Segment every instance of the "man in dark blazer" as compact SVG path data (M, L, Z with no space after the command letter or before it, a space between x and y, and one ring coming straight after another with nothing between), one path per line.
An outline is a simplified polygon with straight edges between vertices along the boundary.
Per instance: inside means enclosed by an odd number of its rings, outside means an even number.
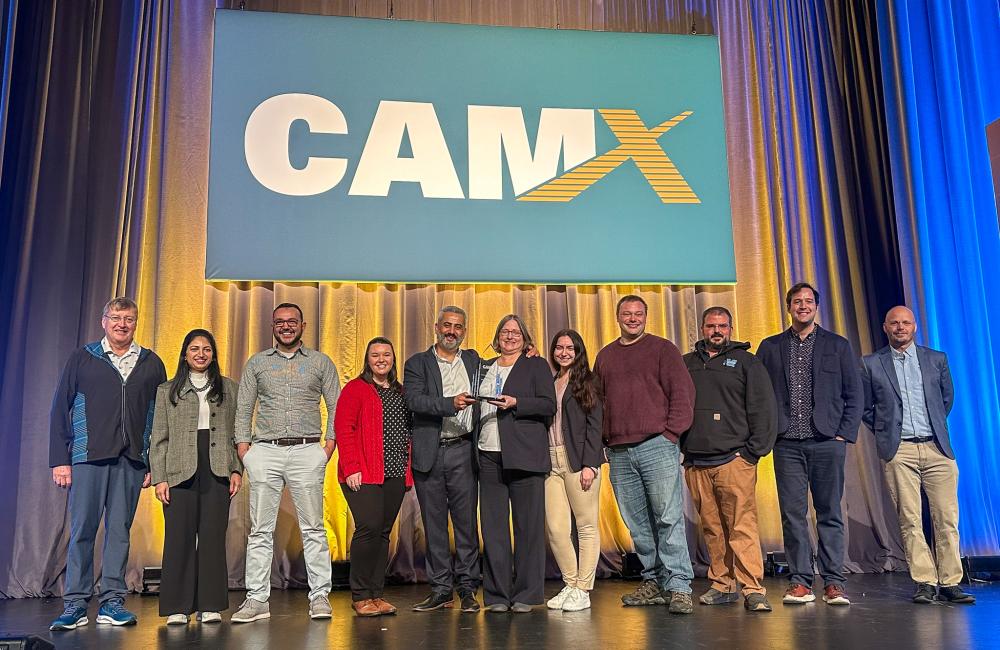
M788 587L783 598L785 604L810 602L814 600L812 550L808 527L808 496L811 492L817 521L818 551L818 568L824 584L824 601L832 605L850 605L844 590L846 579L843 572L845 545L841 500L843 494L846 444L856 442L862 411L863 391L855 354L848 340L818 326L815 322L819 304L819 293L808 283L797 283L786 293L786 307L792 321L790 329L761 341L757 354L770 375L778 406L778 439L774 449L774 466L782 523L784 546L790 570Z
M958 587L963 575L960 557L957 490L958 470L948 433L947 418L954 401L953 385L946 354L914 343L916 328L913 312L905 306L896 306L887 313L883 326L889 345L863 358L862 377L865 397L863 419L874 435L879 456L885 463L884 471L892 498L897 510L905 552L912 579L918 584L912 602L926 604L936 599L972 605L976 599ZM935 547L932 555L923 533L921 489L926 493L934 529Z
M427 350L413 355L404 365L404 387L407 404L413 415L411 460L413 476L425 532L427 577L432 590L428 597L413 607L414 611L429 611L452 606L453 590L457 588L463 612L478 612L480 606L475 596L480 580L478 521L478 489L474 459L473 432L478 422L476 400L471 397L473 377L477 375L480 359L476 351L460 349L466 333L467 316L464 310L456 306L446 306L440 310L435 326L436 343ZM449 512L453 524L456 551L453 565L448 528Z

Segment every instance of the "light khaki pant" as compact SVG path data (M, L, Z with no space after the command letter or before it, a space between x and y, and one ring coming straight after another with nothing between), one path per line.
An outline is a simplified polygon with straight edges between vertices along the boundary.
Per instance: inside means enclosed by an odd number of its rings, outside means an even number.
M737 457L724 465L711 467L690 466L686 468L685 477L694 504L699 514L710 562L708 574L712 587L721 592L734 593L741 584L744 597L752 593L766 594L763 584L763 560L759 537L755 496L757 469L755 465Z
M599 470L588 492L581 489L580 472L571 472L564 446L550 447L552 469L545 481L545 519L547 538L566 585L588 591L593 588L600 551L599 516L600 490L601 475ZM576 520L579 551L579 560L572 539L572 517Z
M957 496L958 470L956 462L941 453L935 442L911 443L903 441L893 459L886 464L884 469L890 493L897 510L904 548L912 579L916 582L934 585L955 586L961 581L963 574L960 557L958 525L958 501ZM924 535L922 520L921 487L927 496L933 528L935 554L931 553Z

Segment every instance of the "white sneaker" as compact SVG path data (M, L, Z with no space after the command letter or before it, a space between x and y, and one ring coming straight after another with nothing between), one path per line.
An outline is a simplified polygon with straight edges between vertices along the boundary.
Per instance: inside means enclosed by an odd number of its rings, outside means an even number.
M548 608L556 610L563 609L563 606L566 601L573 593L577 589L566 584L560 592L546 603Z
M218 612L201 612L199 616L200 623L220 623L222 620L222 615Z
M563 605L562 609L567 612L580 611L591 608L591 603L589 593L588 591L577 588L566 600Z
M188 622L188 616L185 614L172 614L167 617L167 625L186 625Z

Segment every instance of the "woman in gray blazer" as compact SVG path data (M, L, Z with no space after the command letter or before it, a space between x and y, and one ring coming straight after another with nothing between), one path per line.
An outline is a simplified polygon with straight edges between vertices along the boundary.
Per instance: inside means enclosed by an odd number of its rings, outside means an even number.
M160 616L167 616L168 625L187 624L189 613L200 612L201 623L221 622L220 611L228 608L228 581L225 545L230 500L241 487L242 467L235 450L234 431L237 384L221 374L213 335L205 329L194 329L183 340L177 371L173 379L160 385L157 392L151 437L149 460L156 498L163 504L165 527L159 606Z

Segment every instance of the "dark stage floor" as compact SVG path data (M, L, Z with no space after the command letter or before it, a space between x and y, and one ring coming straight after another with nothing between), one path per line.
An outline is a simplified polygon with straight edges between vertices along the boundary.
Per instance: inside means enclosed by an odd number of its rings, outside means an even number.
M593 609L574 613L553 612L541 607L529 614L466 614L449 610L418 614L407 609L425 595L425 586L391 587L387 598L401 609L397 616L358 620L349 609L350 594L342 591L332 594L334 617L330 622L311 621L307 616L306 591L274 591L271 600L272 619L243 625L188 625L168 628L157 614L157 598L131 596L125 604L140 617L138 626L119 628L94 624L95 606L91 607L90 624L75 631L50 633L46 626L61 610L61 600L26 599L0 602L0 637L16 634L36 634L52 640L58 648L240 648L244 649L367 648L567 648L578 650L617 648L765 648L769 649L884 648L891 650L920 650L932 648L1000 648L1000 583L973 586L969 589L979 601L973 606L939 604L918 606L908 602L913 587L905 574L852 576L848 591L854 604L849 607L831 607L820 601L806 605L784 606L779 602L784 581L767 579L774 611L769 614L747 614L740 604L708 607L697 605L693 616L670 616L664 608L623 608L618 597L637 583L613 580L600 581L592 595ZM231 592L233 606L240 604L244 592ZM705 580L695 581L696 595L707 587ZM546 590L554 594L562 584L550 581Z

